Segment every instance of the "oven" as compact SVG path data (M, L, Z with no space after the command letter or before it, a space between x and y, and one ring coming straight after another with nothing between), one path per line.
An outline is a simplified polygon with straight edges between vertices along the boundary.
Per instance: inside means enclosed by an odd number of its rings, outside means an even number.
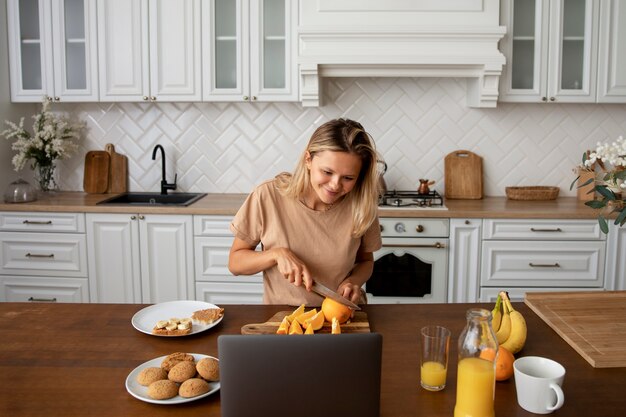
M374 253L374 272L365 285L369 304L416 303L445 303L447 299L447 280L449 240L449 218L428 218L428 210L446 210L442 200L435 205L424 204L421 199L416 205L410 206L395 199L395 205L388 205L389 210L380 210L380 221L382 241L382 248ZM402 210L424 210L424 217L402 217ZM381 203L381 209L385 207Z

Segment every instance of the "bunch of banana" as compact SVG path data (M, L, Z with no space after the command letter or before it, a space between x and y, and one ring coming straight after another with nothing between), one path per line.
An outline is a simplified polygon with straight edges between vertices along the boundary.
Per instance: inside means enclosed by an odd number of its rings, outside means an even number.
M522 314L514 309L506 292L502 290L498 295L494 309L492 311L492 324L499 345L505 348L514 354L518 353L524 346L527 335L527 328L525 320Z

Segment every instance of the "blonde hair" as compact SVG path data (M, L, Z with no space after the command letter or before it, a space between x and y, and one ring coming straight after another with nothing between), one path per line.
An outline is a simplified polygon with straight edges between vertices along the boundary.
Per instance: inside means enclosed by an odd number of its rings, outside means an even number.
M351 205L353 218L353 237L362 237L375 220L377 216L378 192L378 172L377 165L378 157L373 140L360 123L347 119L340 118L326 122L315 130L293 173L282 173L277 176L275 183L278 190L284 195L296 199L300 198L310 183L310 174L306 164L307 151L313 157L322 151L347 152L359 156L362 162L361 169L355 186L345 197Z

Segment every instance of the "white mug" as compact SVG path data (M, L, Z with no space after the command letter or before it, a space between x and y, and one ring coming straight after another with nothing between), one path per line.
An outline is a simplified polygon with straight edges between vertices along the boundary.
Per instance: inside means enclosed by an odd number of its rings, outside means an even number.
M547 358L532 356L522 357L514 361L514 375L516 387L518 403L524 409L530 412L538 414L547 414L562 407L564 400L564 394L561 387L565 374L565 368L559 363Z

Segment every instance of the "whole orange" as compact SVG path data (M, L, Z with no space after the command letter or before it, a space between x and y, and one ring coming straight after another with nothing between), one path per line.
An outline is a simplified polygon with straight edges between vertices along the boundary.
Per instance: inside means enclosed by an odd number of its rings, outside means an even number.
M336 317L339 323L342 324L348 321L352 314L352 310L348 307L340 303L329 298L325 298L322 303L321 309L327 322L332 322L333 317Z
M496 381L504 381L509 379L514 373L513 363L515 360L514 354L505 348L500 346L498 352L496 362Z

